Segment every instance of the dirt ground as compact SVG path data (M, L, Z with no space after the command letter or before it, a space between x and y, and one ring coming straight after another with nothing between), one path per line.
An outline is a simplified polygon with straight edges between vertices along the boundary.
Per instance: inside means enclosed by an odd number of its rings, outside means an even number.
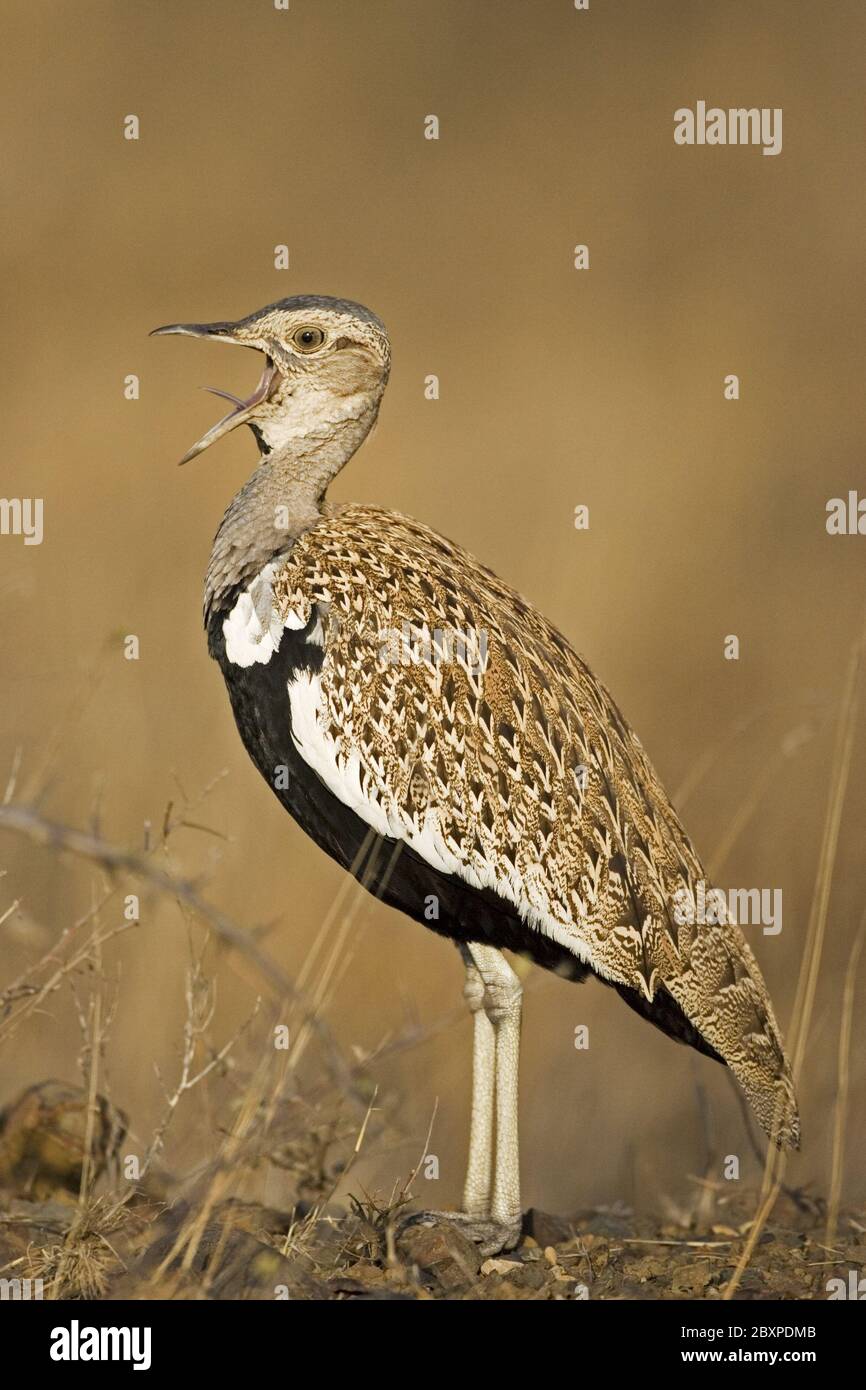
M351 1192L345 1204L300 1201L289 1212L235 1199L220 1200L215 1186L182 1191L150 1178L141 1183L111 1181L112 1107L97 1098L88 1130L86 1093L48 1081L25 1091L0 1114L0 1279L43 1279L43 1297L119 1299L313 1300L382 1299L602 1299L720 1299L751 1229L758 1195L700 1183L697 1201L677 1218L637 1214L623 1206L586 1210L566 1218L531 1209L526 1215L522 1240L514 1251L486 1260L460 1230L441 1218L419 1215L405 1193L389 1205ZM734 1296L743 1299L827 1299L830 1279L859 1279L866 1262L866 1212L842 1211L828 1248L825 1204L820 1198L800 1192L781 1194ZM83 1153L97 1156L82 1187Z

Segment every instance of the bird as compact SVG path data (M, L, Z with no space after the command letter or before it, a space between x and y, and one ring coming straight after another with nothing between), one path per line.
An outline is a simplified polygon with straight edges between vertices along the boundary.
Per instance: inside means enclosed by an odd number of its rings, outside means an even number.
M183 455L184 464L243 423L252 431L260 457L225 512L214 541L205 579L204 620L209 652L221 669L241 739L262 776L302 830L370 892L457 945L465 968L464 994L473 1022L469 1155L461 1210L448 1214L487 1255L515 1247L522 1231L517 1085L523 986L505 951L576 982L596 976L663 1033L730 1067L765 1132L780 1147L799 1147L799 1117L791 1070L759 965L731 912L688 913L709 879L640 742L604 685L566 639L531 603L460 546L408 516L374 506L332 502L326 491L376 423L391 367L391 341L380 317L355 301L295 294L236 321L168 324L153 331L247 347L265 359L258 385L245 400L223 391L233 408Z

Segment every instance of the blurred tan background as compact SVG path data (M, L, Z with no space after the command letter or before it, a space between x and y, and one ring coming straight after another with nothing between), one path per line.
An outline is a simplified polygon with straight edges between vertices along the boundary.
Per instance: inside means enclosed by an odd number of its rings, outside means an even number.
M296 829L246 758L200 627L201 585L214 530L257 455L243 430L179 473L174 462L221 412L202 383L248 394L260 369L250 355L146 334L165 321L234 318L297 291L345 295L372 306L393 335L394 369L377 430L333 492L417 515L478 554L554 619L612 690L652 757L721 886L783 888L785 928L777 938L750 931L784 1030L789 1025L829 788L834 722L851 647L862 623L865 538L826 536L825 502L866 484L862 450L863 7L858 2L638 0L576 12L569 0L294 0L285 14L265 0L30 5L6 0L2 90L4 165L3 495L45 498L44 544L0 537L2 783L21 749L15 800L39 796L45 814L140 847L145 824L226 774L192 816L227 838L184 829L172 837L167 867L206 877L205 896L247 927L273 924L263 943L287 973L297 972L343 877ZM744 1176L757 1174L724 1071L654 1032L597 982L578 988L532 970L525 1017L522 1108L525 1202L568 1211L587 1201L650 1204L683 1191L711 1151L742 1154ZM448 944L354 890L350 957L326 1015L344 1045L371 1049L413 1020L430 1025L460 1005L461 962ZM187 937L179 911L147 897L141 928L109 947L106 971L119 990L108 1063L112 1093L145 1137L162 1107L152 1062L171 1076L180 1050ZM432 1204L458 1201L468 1124L470 1026L463 1018L378 1065L398 1137L370 1154L361 1175L368 1189L389 1189L416 1161L438 1096L432 1147L442 1167ZM864 906L863 827L866 798L861 717L802 1092L804 1146L790 1176L826 1189L843 976ZM22 900L0 931L0 989L89 906L93 874L5 833L1 909ZM80 1035L70 994L60 991L0 1053L0 1100L49 1074L75 1081ZM784 149L676 147L673 110L697 102L784 108ZM855 1010L845 1197L863 1199L866 1129L863 1002ZM221 959L215 1037L229 1037L260 988L249 967ZM208 1145L220 1121L192 1098L171 1139L170 1155ZM590 271L572 269L573 246L590 245ZM740 375L741 400L723 399L725 374ZM122 637L138 634L141 660L123 659ZM576 504L590 506L590 532L573 530ZM290 246L290 270L274 270L273 246ZM589 1024L590 1051L574 1051L574 1028ZM140 140L123 140L125 115L140 117ZM428 373L440 375L441 400L423 398ZM440 118L439 142L423 139L424 116ZM740 636L740 661L722 659L729 633ZM141 377L140 400L123 399L127 374Z

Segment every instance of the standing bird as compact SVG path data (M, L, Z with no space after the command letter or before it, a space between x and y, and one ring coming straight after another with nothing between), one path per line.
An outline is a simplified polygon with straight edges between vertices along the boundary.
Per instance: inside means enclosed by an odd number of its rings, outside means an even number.
M257 767L300 826L368 890L458 944L466 969L465 996L475 1021L469 1160L462 1213L453 1215L487 1253L515 1245L521 1226L517 1114L521 987L503 949L579 982L592 971L663 1032L730 1066L767 1134L781 1145L798 1146L799 1120L790 1071L763 978L743 935L718 904L717 921L701 925L683 906L705 891L706 874L645 753L608 692L554 626L475 558L422 524L389 510L328 502L326 489L372 429L389 376L391 344L380 318L359 304L329 297L296 295L232 323L174 324L155 330L242 345L264 353L265 365L257 388L188 450L184 463L240 424L250 425L260 452L258 464L227 510L214 541L205 584L204 615L210 653L222 670L242 740Z

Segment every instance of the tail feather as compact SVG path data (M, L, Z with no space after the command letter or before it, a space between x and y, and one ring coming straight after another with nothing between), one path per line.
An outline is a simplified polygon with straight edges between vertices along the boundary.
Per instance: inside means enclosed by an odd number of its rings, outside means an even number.
M791 1070L763 977L754 955L738 927L733 922L722 922L697 928L690 943L680 939L680 953L675 968L661 972L666 987L697 1030L733 1071L766 1135L780 1147L798 1149L800 1141L800 1121Z

